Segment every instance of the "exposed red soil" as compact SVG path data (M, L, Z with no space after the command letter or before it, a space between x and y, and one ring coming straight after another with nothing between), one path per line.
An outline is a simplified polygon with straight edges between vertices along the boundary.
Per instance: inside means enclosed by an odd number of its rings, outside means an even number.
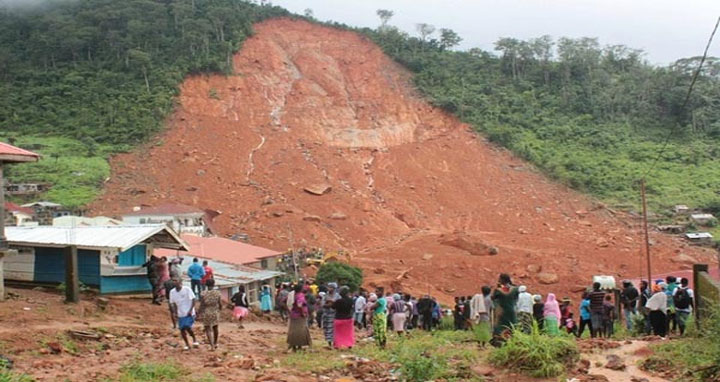
M290 232L296 245L349 250L354 254L353 261L365 268L368 283L398 287L418 294L428 290L446 300L451 295L473 293L483 284L494 283L499 272L510 272L518 283L532 285L533 292L567 294L588 282L593 274L609 274L621 278L640 276L642 239L636 221L545 178L526 163L485 140L456 119L431 106L413 91L409 73L392 61L373 43L354 33L287 19L274 19L255 26L256 33L234 58L235 75L190 76L182 85L178 108L168 122L168 129L144 148L112 158L112 176L103 195L92 205L93 212L117 216L135 206L176 202L222 211L216 222L222 234L248 233L254 244L281 250L290 248ZM699 261L710 255L671 236L652 233L653 268L658 272L688 267L671 261L680 251ZM532 264L560 277L558 284L538 284L537 267L526 268ZM320 196L303 189L332 187Z

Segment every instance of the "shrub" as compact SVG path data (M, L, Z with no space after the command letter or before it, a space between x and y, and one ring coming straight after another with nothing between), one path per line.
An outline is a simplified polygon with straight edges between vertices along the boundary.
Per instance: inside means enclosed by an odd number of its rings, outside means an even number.
M579 352L574 338L569 335L551 336L542 335L536 326L530 335L516 330L502 347L494 349L489 358L490 362L499 367L503 367L518 371L536 378L542 378L559 376L565 372L567 367L575 363L579 358Z
M11 371L8 369L12 366L6 358L0 357L0 382L34 382L35 380L31 377L25 374L18 374Z
M339 286L346 285L350 288L351 291L355 291L362 285L363 279L363 274L361 269L344 263L336 262L323 264L318 271L316 278L319 283L337 282Z
M121 374L116 382L170 382L181 381L181 378L186 376L190 373L173 363L142 363L137 361L124 366L121 370Z

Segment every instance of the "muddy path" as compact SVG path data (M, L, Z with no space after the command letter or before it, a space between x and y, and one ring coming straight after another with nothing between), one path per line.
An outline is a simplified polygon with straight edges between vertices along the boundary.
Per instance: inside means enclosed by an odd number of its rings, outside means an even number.
M673 382L671 381L651 374L639 368L638 365L650 352L648 347L652 342L641 340L631 340L622 342L619 347L607 349L598 349L583 353L583 358L590 361L589 375L598 375L606 377L608 381L617 382L637 382L641 381L652 382ZM609 357L617 356L625 368L622 370L614 370L606 367L609 361Z

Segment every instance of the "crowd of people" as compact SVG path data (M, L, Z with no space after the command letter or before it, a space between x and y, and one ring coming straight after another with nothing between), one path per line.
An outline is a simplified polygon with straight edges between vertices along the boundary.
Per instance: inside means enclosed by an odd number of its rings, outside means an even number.
M275 296L275 308L281 317L289 321L287 341L290 349L295 350L311 346L310 328L316 326L322 330L324 341L328 347L337 349L352 348L356 343L356 332L364 332L381 347L385 347L389 332L399 335L416 328L431 330L438 326L443 315L440 304L433 298L428 295L419 298L403 293L386 293L382 287L372 292L362 289L352 294L348 286L339 286L333 282L322 285L309 281L297 284L285 283L277 286L277 292Z
M515 286L508 274L500 274L495 289L483 285L475 295L456 297L453 309L445 311L437 300L428 294L418 298L407 293L387 292L381 287L372 292L362 289L352 292L349 287L332 282L320 285L312 281L276 284L274 296L269 285L263 285L259 295L259 309L264 315L276 311L288 324L287 342L289 349L295 351L313 345L309 329L316 326L322 331L325 343L330 348L342 349L355 347L357 334L364 333L381 347L386 347L389 332L401 337L413 329L431 331L437 329L444 316L451 316L455 330L471 330L477 325L492 331L492 344L501 344L515 329L529 334L535 328L553 337L563 331L581 337L588 328L591 338L613 336L616 321L623 317L628 331L637 323L643 325L634 332L664 336L675 331L683 334L694 307L694 293L685 277L678 283L675 277L669 276L664 280L656 280L651 288L645 280L641 281L639 290L627 279L618 292L605 290L597 282L582 294L579 306L579 325L576 321L571 298L565 297L559 300L555 294L549 292L544 300L541 294L532 294L526 285ZM161 304L163 299L167 300L173 327L179 328L186 350L199 345L192 326L199 315L211 350L217 348L219 316L223 304L220 292L215 287L214 273L211 267L195 258L186 273L190 279L190 288L182 284L182 256L171 260L153 257L145 265L148 269L148 278L153 288L153 304ZM244 319L250 314L250 302L243 286L230 298L233 316L242 330Z

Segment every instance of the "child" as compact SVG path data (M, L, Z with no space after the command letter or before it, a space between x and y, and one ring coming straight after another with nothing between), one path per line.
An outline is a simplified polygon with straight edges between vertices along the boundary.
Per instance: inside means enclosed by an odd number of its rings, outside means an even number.
M603 328L604 336L607 338L611 337L614 333L614 321L616 318L615 307L612 301L611 295L607 295L605 298L605 301L603 305Z
M577 336L577 327L576 323L574 319L574 313L570 312L567 317L565 321L565 326L568 333Z

